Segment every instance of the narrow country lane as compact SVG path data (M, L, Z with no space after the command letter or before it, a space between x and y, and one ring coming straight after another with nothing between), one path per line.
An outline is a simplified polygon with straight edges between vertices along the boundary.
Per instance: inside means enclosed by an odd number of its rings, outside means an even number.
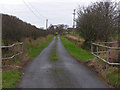
M107 86L103 84L103 82L98 79L90 70L78 62L71 56L69 54L66 50L61 42L60 38L58 37L54 37L54 38L50 44L30 63L29 63L25 69L24 74L19 84L18 83L18 88L107 88ZM51 53L53 48L54 49L56 48L57 56L58 56L58 61L54 62L51 62L50 59ZM55 44L56 46L55 48Z

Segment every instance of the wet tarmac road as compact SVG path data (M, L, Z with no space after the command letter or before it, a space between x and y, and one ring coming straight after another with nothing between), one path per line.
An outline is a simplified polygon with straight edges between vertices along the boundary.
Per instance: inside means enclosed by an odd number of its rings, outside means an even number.
M18 83L18 88L107 88L107 86L101 81L87 68L78 62L71 56L69 54L66 50L61 42L60 38L58 37L54 37L54 38L50 44L36 57L33 61L29 63L25 69L24 74L19 84ZM52 49L54 49L56 48L57 56L58 56L58 61L54 62L51 62L50 59ZM55 44L56 46L55 48Z

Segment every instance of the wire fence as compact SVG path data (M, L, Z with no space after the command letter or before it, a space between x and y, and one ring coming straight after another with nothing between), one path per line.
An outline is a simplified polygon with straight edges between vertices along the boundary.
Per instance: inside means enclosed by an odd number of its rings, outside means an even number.
M3 60L10 59L14 58L14 61L16 61L16 56L17 56L23 53L23 47L24 49L23 44L23 42L17 42L19 43L15 43L9 46L0 46L1 49L6 48L12 48L13 46L13 49L14 55L10 56L11 57L0 58L1 59ZM20 45L22 47L20 49L22 50L18 51L17 50L17 45Z
M100 42L98 43L92 43L91 46L91 54L92 54L98 58L106 63L106 71L108 69L108 65L116 65L114 66L118 65L116 66L120 65L119 61L117 62L110 62L110 52L112 52L112 50L118 50L120 53L120 47L114 47L110 46L110 44L114 44L118 42ZM103 58L101 54L104 54L102 53L106 54L105 57L107 58Z

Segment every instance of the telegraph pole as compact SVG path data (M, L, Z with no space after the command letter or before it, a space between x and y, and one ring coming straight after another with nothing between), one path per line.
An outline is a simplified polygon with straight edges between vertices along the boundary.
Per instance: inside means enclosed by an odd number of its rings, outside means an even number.
M118 47L120 47L120 0L118 3L118 15L119 13L118 20ZM118 66L118 70L119 70L118 76L119 78L118 77L120 83L120 66ZM118 57L118 61L120 64L120 52L117 54L119 54Z
M73 16L73 28L75 28L75 22L76 22L75 18L76 12L75 14L76 9L74 9Z
M0 47L0 89L2 89L2 58L1 60L2 56L2 48ZM0 46L3 46L2 45L2 14L0 14Z
M48 28L48 19L46 19L46 31Z

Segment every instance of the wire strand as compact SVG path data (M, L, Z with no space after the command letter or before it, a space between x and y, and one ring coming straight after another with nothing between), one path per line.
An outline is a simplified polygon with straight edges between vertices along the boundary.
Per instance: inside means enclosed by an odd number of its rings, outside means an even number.
M40 18L29 6L24 0L22 0L26 7L37 17L37 20L39 18L40 20Z

